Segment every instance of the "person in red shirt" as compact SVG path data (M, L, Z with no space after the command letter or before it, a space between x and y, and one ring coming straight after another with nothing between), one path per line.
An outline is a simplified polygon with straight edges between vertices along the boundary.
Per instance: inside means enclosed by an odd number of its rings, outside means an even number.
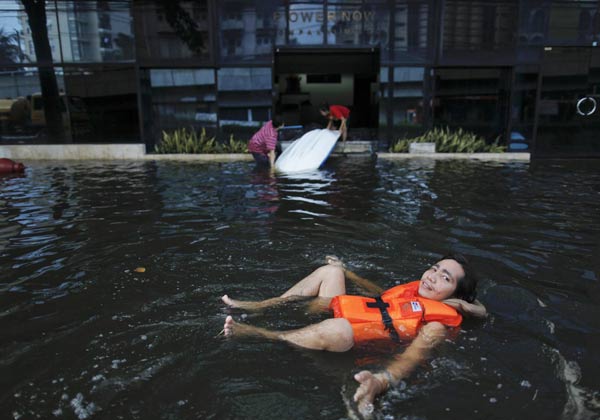
M277 142L278 136L278 132L284 125L283 121L276 117L264 124L262 128L253 135L248 144L248 150L253 156L256 162L260 166L267 166L274 170L274 164L276 157Z
M325 103L320 106L319 110L321 114L328 119L328 124L326 129L332 129L334 121L340 121L339 129L342 137L342 141L345 142L347 138L347 128L348 124L347 121L350 115L350 111L347 107L340 105L330 105Z

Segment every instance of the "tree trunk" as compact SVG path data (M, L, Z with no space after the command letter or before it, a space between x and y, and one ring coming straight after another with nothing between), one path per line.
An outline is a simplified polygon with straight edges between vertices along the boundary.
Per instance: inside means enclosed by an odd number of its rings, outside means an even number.
M49 139L57 142L64 141L64 130L62 118L60 98L56 76L52 64L52 53L47 29L45 4L45 0L22 0L25 10L27 14L32 35L39 75L47 132Z

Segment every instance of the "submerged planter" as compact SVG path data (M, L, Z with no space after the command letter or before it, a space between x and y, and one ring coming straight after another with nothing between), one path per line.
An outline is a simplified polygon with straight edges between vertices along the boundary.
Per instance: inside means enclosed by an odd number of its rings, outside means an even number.
M433 142L425 142L417 143L419 142L409 143L409 153L436 153L435 143Z

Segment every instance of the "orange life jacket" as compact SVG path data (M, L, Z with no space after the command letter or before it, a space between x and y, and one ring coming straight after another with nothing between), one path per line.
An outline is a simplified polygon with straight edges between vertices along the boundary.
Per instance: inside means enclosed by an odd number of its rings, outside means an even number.
M462 317L455 309L448 305L438 301L423 298L418 295L419 280L402 285L396 286L384 292L379 298L345 295L334 297L330 304L336 318L345 318L351 323L354 333L354 342L379 339L401 339L414 338L422 325L428 322L436 321L450 327L455 327L461 325Z

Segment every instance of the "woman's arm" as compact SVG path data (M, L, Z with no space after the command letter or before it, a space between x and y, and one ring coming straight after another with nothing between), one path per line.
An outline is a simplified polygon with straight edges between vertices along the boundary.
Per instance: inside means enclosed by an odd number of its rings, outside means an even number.
M462 314L476 317L481 318L487 317L487 311L484 305L476 299L472 304L461 299L452 298L442 301L446 304L454 308Z
M414 340L404 352L394 357L394 360L389 363L383 371L374 373L370 371L362 371L354 376L355 380L360 383L358 388L354 395L354 401L357 402L359 411L363 416L367 416L371 414L373 410L373 402L377 395L382 393L402 380L410 375L418 365L425 361L429 356L432 349L441 343L445 339L447 331L446 327L438 322L432 322L423 326Z

